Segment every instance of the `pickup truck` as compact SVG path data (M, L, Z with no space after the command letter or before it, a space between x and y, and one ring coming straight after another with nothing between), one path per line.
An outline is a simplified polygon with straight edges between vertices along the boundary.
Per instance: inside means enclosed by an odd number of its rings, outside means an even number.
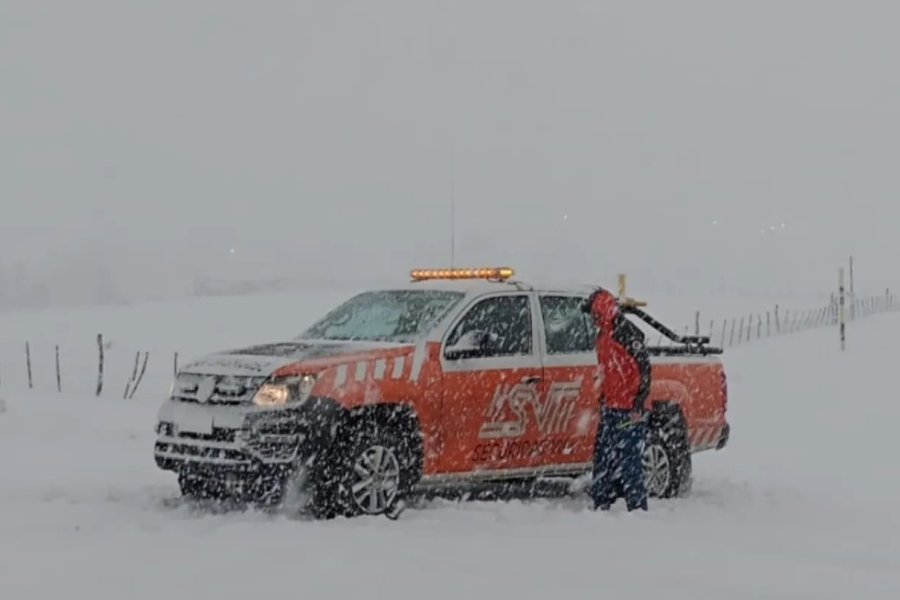
M290 506L314 516L388 514L407 498L420 493L520 484L553 478L582 478L590 471L600 412L598 406L599 372L595 350L596 330L580 306L593 290L531 285L514 279L511 268L413 271L411 283L394 288L363 292L342 303L294 339L212 354L182 366L159 412L154 453L158 467L176 473L182 494L191 498L230 498L267 505ZM708 346L708 338L679 336L637 308L630 315L670 339L668 347L652 347L652 379L644 463L650 497L667 498L685 493L690 486L692 453L725 447L731 430L726 420L727 385L719 350Z

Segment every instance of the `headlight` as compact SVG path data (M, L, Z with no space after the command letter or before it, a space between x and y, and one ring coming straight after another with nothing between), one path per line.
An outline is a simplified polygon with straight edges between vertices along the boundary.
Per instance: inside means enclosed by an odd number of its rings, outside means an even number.
M253 401L255 405L263 407L273 407L282 406L292 401L298 403L302 403L309 399L311 395L316 382L316 377L313 375L305 375L297 379L289 382L276 384L268 383L261 386L254 397ZM296 393L292 395L292 388L296 388Z
M290 391L287 385L279 384L264 384L257 392L254 398L253 402L258 406L268 407L285 405L290 397Z

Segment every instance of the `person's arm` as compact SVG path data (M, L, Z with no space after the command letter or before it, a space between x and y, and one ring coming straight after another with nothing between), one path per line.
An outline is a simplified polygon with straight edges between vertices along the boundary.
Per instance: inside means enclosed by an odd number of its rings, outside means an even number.
M634 411L643 413L645 409L645 403L649 396L651 384L651 365L648 352L644 343L641 339L636 338L633 344L633 356L638 366L640 377L640 384L635 399Z

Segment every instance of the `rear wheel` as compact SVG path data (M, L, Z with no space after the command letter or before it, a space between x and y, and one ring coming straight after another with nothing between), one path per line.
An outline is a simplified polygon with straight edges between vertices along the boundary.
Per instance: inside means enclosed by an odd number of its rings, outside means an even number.
M670 498L686 494L690 489L692 474L691 454L686 432L679 420L674 422L671 421L662 426L652 424L645 441L642 459L648 496L659 498Z

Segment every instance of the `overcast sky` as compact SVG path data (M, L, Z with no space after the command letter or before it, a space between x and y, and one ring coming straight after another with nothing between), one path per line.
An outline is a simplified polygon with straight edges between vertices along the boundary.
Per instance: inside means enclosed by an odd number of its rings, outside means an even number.
M900 286L896 266L900 261L900 68L899 3L889 1L617 2L545 1L398 2L181 0L176 2L0 0L0 268L8 275L18 268L53 287L73 289L100 264L107 265L121 294L141 295L160 290L182 291L199 272L224 277L381 277L402 280L410 267L449 264L451 186L456 199L458 264L510 263L533 277L560 275L607 281L620 269L661 285L812 291L831 286L839 260L856 254L860 287Z

